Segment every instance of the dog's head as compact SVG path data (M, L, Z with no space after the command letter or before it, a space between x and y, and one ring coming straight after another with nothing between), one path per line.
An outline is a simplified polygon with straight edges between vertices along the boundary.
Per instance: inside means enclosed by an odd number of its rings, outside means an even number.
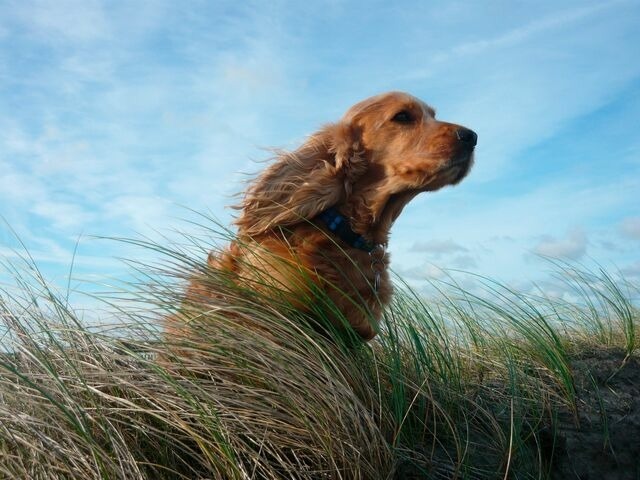
M329 207L336 206L351 219L355 231L363 235L373 226L388 228L409 200L420 192L431 191L460 182L471 169L477 137L474 132L461 126L436 120L434 110L418 99L405 93L391 92L366 99L350 108L340 122L326 126L312 136L297 151L280 154L275 162L251 184L241 205L242 213L237 220L241 234L258 235L276 226L286 226L311 219Z

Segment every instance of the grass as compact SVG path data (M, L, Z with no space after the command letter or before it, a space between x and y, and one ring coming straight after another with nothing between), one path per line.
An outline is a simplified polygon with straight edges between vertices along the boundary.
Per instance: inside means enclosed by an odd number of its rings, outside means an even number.
M573 302L523 294L485 278L476 279L485 287L477 294L452 283L436 285L439 295L427 300L400 283L377 340L365 345L337 333L319 334L303 316L281 303L230 284L223 275L208 271L199 260L206 257L198 239L185 236L185 249L167 249L143 242L135 242L165 256L164 265L154 270L139 265L140 285L128 285L123 292L145 307L122 310L119 326L86 327L68 303L68 292L55 292L28 258L22 269L10 265L18 288L2 293L0 315L6 327L2 342L6 353L0 355L0 478L130 479L163 478L281 479L546 478L549 473L558 416L579 417L573 357L583 351L619 348L624 352L623 364L636 354L638 325L637 288L603 270L591 272L556 261L556 272L576 294ZM190 276L198 270L223 296L207 308L182 309L174 279ZM194 335L168 339L157 327L159 318L180 314ZM186 252L195 246L197 260Z

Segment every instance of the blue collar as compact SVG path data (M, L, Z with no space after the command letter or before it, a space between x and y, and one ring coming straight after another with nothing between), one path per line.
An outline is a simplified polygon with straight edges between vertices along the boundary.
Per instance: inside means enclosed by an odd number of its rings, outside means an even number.
M371 253L376 246L372 244L362 236L354 232L351 228L348 219L339 213L335 207L332 207L319 214L317 218L321 220L329 230L335 234L346 243L353 247L369 253Z

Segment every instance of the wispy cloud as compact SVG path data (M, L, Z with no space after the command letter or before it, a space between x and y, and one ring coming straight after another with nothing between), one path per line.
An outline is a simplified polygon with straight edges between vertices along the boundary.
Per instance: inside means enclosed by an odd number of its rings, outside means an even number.
M640 240L640 217L629 217L622 221L620 225L620 230L623 235L631 239Z
M446 278L448 274L444 268L431 263L426 263L419 266L409 267L403 267L395 268L394 272L402 278L410 280L422 282L424 281L439 280Z
M634 280L636 279L640 279L640 260L632 263L621 269L621 273L627 278Z
M549 236L544 236L538 244L534 247L533 252L543 256L557 258L563 258L573 260L578 260L585 255L588 243L586 234L581 229L574 229L561 238L556 238Z
M450 260L450 265L453 267L464 270L470 270L474 269L478 267L478 263L475 258L471 255L458 255Z
M523 43L531 38L546 34L550 30L557 30L584 19L598 14L604 10L615 8L625 4L630 5L631 0L614 0L554 12L542 18L535 19L513 29L500 33L493 37L480 39L474 41L456 45L450 49L434 57L435 62L451 61L457 57L480 54L488 50L502 49Z
M169 201L161 197L129 195L123 195L115 198L107 204L102 207L102 213L107 220L112 220L115 218L121 218L128 223L128 227L139 233L149 233L149 231L157 229L157 226L165 222L168 214L171 210Z
M34 1L9 1L7 10L11 11L13 17L22 25L28 27L31 34L44 37L50 42L83 42L101 40L110 35L110 27L103 3L97 0L63 0L52 2L45 0L36 0Z
M56 202L48 201L42 201L34 204L30 211L49 220L55 229L80 229L94 218L94 214L88 211L81 206L73 203Z
M437 257L457 253L466 252L469 250L450 239L446 240L433 239L425 241L416 242L411 249L412 251L419 252L427 252L432 254Z

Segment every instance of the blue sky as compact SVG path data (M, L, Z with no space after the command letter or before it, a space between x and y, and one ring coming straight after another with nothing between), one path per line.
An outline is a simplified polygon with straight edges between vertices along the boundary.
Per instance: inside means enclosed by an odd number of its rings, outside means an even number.
M620 269L632 280L640 280L640 27L640 1L582 1L286 2L207 2L64 0L48 1L0 0L0 214L9 226L0 226L0 258L16 259L14 229L50 280L64 285L76 242L80 238L74 276L78 286L127 273L116 257L153 260L153 253L135 250L125 244L93 239L89 236L176 238L173 230L188 230L189 209L212 212L223 224L230 224L233 194L243 190L243 173L257 171L268 147L293 148L321 124L338 119L349 106L367 96L389 90L406 90L436 107L440 118L471 127L480 135L474 170L460 186L417 197L395 225L390 247L395 270L419 287L425 278L441 278L440 268L457 268L496 278L526 290L535 283L548 286L549 265L535 255L543 254L585 263L597 262Z

